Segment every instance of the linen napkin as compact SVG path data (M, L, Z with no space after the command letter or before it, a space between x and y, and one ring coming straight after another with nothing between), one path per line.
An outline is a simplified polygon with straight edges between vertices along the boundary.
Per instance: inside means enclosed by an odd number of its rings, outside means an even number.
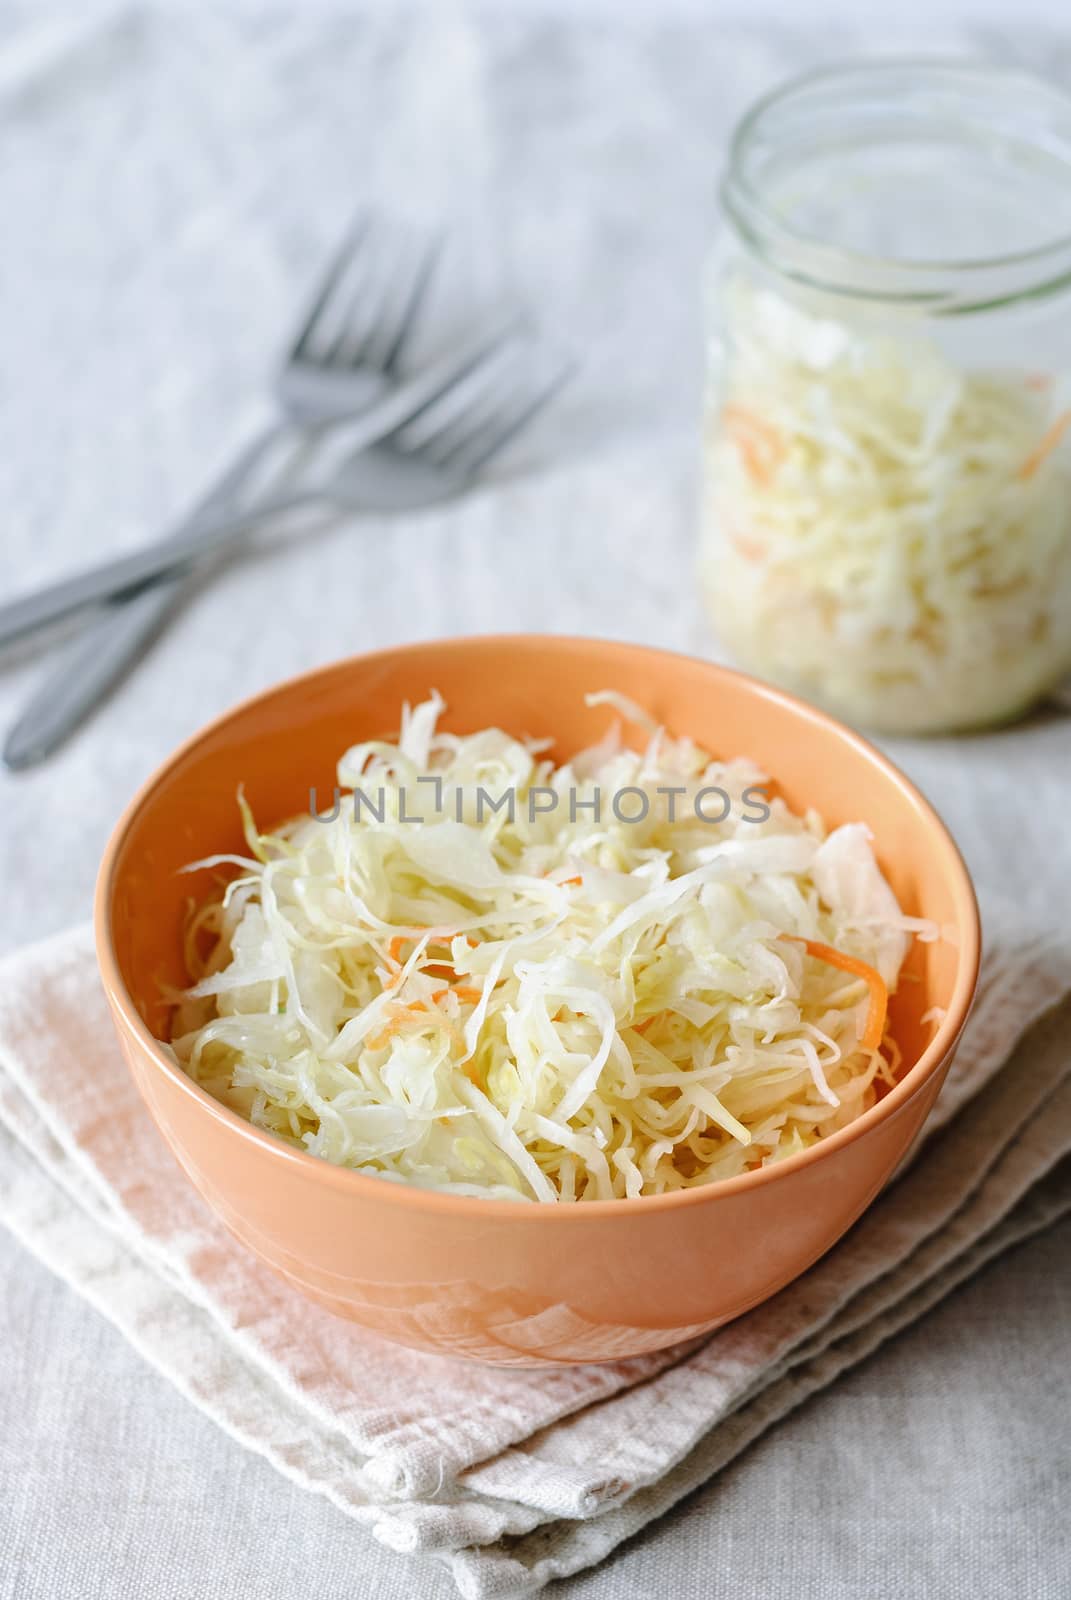
M310 1305L228 1238L174 1164L144 1110L121 1060L97 974L88 928L30 948L0 965L0 1215L27 1246L99 1308L151 1362L230 1434L296 1481L326 1496L395 1550L427 1553L447 1563L462 1595L477 1600L524 1595L595 1562L722 1467L779 1418L917 1317L989 1258L1071 1209L1071 940L1059 930L1037 930L1009 902L991 897L982 903L987 945L977 1000L952 1071L921 1141L896 1179L843 1241L804 1276L765 1304L700 1342L613 1365L529 1371L483 1367L395 1347Z

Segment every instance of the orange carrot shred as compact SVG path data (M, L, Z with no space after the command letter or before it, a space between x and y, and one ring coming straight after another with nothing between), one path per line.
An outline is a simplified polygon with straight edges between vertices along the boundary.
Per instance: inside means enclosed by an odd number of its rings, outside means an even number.
M769 482L771 474L767 463L754 442L745 435L737 437L735 441L744 460L745 467L750 477L761 485L765 485Z
M384 1028L377 1034L368 1038L366 1042L370 1048L376 1050L380 1049L411 1020L413 1014L406 1008L400 1008L387 1022Z
M406 936L399 935L392 937L389 943L388 950L388 957L391 962L397 965L401 962L400 952L402 947L406 941Z
M766 546L759 541L742 535L733 535L732 540L733 546L745 560L754 563L761 563L766 557Z
M396 1034L409 1024L416 1023L426 1025L431 1017L441 1027L445 1027L460 1046L463 1042L460 1035L449 1020L436 1011L435 1002L452 993L479 997L479 991L460 986L443 988L433 992L429 999L418 999L409 1004L392 1003L384 1027L377 1033L368 1037L365 1042L370 1049L381 1049Z
M803 944L808 954L818 959L864 980L867 984L870 995L868 1015L861 1043L862 1049L877 1050L883 1040L888 1004L888 989L883 979L876 969L858 958L839 951L824 943L788 934L780 934L781 939Z
M1071 423L1071 408L1061 413L1049 427L1034 450L1021 465L1017 475L1020 480L1027 480L1032 477L1047 458L1057 447Z
M579 885L583 883L582 875L575 875L559 881L559 886L575 885Z
M742 457L745 468L754 481L763 486L769 482L786 453L784 441L779 430L750 411L737 405L727 405L723 412L723 420L729 435Z
M472 986L464 985L454 985L452 991L459 999L468 1000L475 1004L479 1002L483 997L483 991Z

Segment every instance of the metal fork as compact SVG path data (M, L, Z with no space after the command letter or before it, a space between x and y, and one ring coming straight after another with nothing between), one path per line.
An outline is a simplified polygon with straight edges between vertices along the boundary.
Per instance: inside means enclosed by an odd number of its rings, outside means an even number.
M185 534L181 548L155 547L151 558L161 567L182 566L233 546L246 532L282 515L311 506L326 506L349 511L390 512L414 509L453 498L469 487L480 471L560 388L572 370L572 363L528 336L507 332L448 385L440 385L418 406L413 403L409 387L375 408L375 438L368 417L308 433L299 442L301 460L290 464L285 487L196 525ZM106 586L109 576L131 557L86 576ZM384 420L392 404L398 413L390 426Z
M324 429L304 440L301 462L290 465L287 487L248 506L187 529L181 560L188 563L231 547L270 518L316 504L357 512L410 510L450 499L467 489L482 468L558 390L571 372L571 363L553 356L533 340L513 336L502 339L458 379L429 397L419 408L397 396L398 421L389 431L376 422L376 442L370 444L368 419ZM77 684L56 683L53 702L38 706L36 726L28 710L13 730L4 753L7 764L25 766L40 758L42 720L47 733L68 723L67 698L78 704L83 697ZM376 410L377 419L393 402L389 400Z
M366 213L352 227L330 265L277 373L274 389L279 410L291 425L310 427L366 412L389 390L432 273L439 240L423 240L419 247L381 216ZM6 742L3 757L8 767L24 767L50 753L105 695L199 583L200 576L179 575L101 605L26 706ZM258 433L176 530L175 537L238 504L287 430L285 420ZM13 639L83 603L75 580L0 610L7 620L7 638ZM433 368L429 381L403 389L403 403L417 405L455 381L482 352L476 344L458 358ZM396 406L382 417L388 427L399 414Z
M274 390L281 417L259 431L175 531L134 555L129 581L118 582L121 561L110 563L117 571L117 582L98 585L91 570L0 606L0 645L4 645L94 601L136 587L167 569L168 561L153 561L153 552L171 550L192 527L219 516L220 510L253 484L269 459L293 441L295 427L318 427L367 412L388 394L397 375L398 359L431 276L438 241L416 249L401 240L395 227L378 215L362 217L350 231L326 273L276 375ZM430 383L419 380L406 387L400 406L420 404L464 372L481 351L474 344L455 365L444 363L430 374ZM392 426L400 413L396 404L384 414L384 427ZM163 614L163 594L156 596Z
M396 374L400 354L430 279L438 242L415 248L379 215L367 213L352 226L327 271L275 377L274 392L283 419L260 431L181 523L176 534L212 515L234 500L289 424L313 426L340 416L354 416L383 397ZM0 643L6 643L63 615L58 602L43 603L53 590L0 607ZM178 585L166 590L161 586L138 607L144 633L153 619L163 620L178 596ZM115 630L121 617L109 609L93 630L97 643L104 641L104 627ZM86 641L85 659L94 659Z

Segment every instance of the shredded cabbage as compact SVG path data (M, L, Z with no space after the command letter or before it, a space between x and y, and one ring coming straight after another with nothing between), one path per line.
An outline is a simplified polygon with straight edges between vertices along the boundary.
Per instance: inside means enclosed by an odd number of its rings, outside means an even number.
M960 371L935 345L830 320L739 277L729 287L730 350L709 425L704 578L718 630L742 662L855 720L888 731L921 732L991 723L1018 713L1071 671L1071 477L1068 460L1071 389L1038 373Z
M875 861L867 828L855 822L826 832L817 814L798 815L764 792L765 775L748 760L714 761L693 743L656 729L641 752L625 747L618 720L599 744L556 767L537 744L491 729L463 736L440 730L440 698L404 710L399 739L359 744L341 757L336 802L261 834L242 800L249 855L209 858L235 875L191 914L185 945L193 985L176 998L171 1048L191 1077L255 1124L327 1160L383 1177L460 1193L551 1202L647 1196L709 1183L785 1158L856 1118L892 1078L895 1047L884 1033L884 992L894 987L911 934L937 931L904 915ZM606 694L629 719L644 713Z

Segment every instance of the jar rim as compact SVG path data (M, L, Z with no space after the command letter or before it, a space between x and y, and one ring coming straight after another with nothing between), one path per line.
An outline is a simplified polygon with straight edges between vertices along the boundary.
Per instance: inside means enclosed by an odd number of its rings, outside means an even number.
M1071 96L1057 84L1026 69L978 59L926 56L870 58L859 58L825 65L794 76L756 100L737 123L730 138L728 162L720 187L721 206L744 244L780 274L824 291L861 299L913 304L920 309L953 312L984 309L1071 288L1071 229L1028 248L959 257L888 257L849 245L829 243L786 220L767 204L750 171L750 157L778 111L826 87L832 92L855 81L889 87L899 79L913 88L997 89L1005 94L1022 92L1024 110L1042 100L1046 108L1067 121L1061 136L1071 171ZM1030 278L1013 286L999 280L1009 274ZM879 287L871 281L876 273L884 280Z

